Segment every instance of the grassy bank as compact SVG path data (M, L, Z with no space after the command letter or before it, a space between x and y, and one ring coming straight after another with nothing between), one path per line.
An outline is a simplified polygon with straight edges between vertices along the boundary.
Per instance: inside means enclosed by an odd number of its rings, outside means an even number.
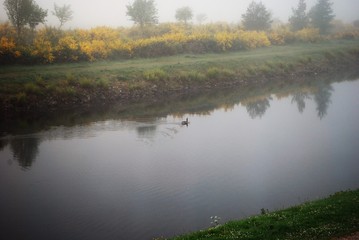
M296 239L332 239L336 237L343 236L359 231L359 190L354 191L340 192L333 195L328 198L307 203L284 210L252 217L244 220L228 222L224 225L190 234L173 238L173 240L222 239L289 239L287 240Z
M271 81L291 82L324 74L332 74L337 71L342 71L348 68L357 68L359 60L359 40L338 40L312 44L304 43L285 46L276 46L248 51L243 51L221 54L184 55L151 59L137 59L122 61L87 63L59 64L42 66L5 66L0 69L0 109L7 114L16 111L26 112L27 111L57 109L62 107L69 108L75 106L98 103L108 103L116 101L126 102L159 97L170 94L209 88L230 87L234 85L242 86L262 84Z

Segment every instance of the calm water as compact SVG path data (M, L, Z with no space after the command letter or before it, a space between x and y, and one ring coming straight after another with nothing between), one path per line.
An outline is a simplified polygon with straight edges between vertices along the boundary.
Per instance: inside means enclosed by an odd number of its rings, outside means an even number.
M255 89L203 95L196 98L190 97L170 103L164 102L155 105L113 110L99 114L90 113L82 117L71 115L65 122L47 123L38 121L21 122L15 127L3 128L0 147L0 239L87 239L150 239L154 237L169 236L209 227L212 216L220 216L223 222L260 213L261 208L274 210L332 194L336 191L359 188L359 80L331 84L315 83L272 90ZM190 122L188 128L180 124L187 116ZM33 130L26 132L30 125ZM36 126L39 122L44 126Z

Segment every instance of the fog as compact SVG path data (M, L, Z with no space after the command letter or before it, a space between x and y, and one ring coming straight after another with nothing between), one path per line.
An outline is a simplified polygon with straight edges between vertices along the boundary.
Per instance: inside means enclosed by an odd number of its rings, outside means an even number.
M105 0L99 1L77 0L35 0L41 8L48 9L47 25L52 25L56 26L59 24L57 20L51 13L55 2L57 5L70 4L74 13L74 19L63 26L66 28L88 28L105 25L113 27L124 26L132 26L133 24L126 15L126 6L135 0ZM158 11L159 18L159 22L171 22L175 21L175 15L176 9L185 6L189 6L193 10L194 16L193 20L195 23L196 15L201 14L205 14L207 18L206 22L211 22L224 21L232 23L239 23L241 20L241 15L246 12L247 7L252 0L165 0L155 0ZM359 0L332 0L333 4L333 8L336 15L336 19L340 19L346 22L350 23L359 18ZM297 6L299 0L261 0L272 13L274 19L278 19L284 22L288 22L288 18L292 13L292 8ZM0 13L0 21L5 22L7 19L6 13L3 6L4 0L1 0ZM318 0L307 0L307 8L310 9Z

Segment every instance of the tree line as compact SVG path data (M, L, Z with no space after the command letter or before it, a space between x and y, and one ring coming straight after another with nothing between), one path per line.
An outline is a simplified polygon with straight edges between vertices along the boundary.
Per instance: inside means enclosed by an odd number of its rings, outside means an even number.
M309 12L307 12L307 8L305 0L299 0L298 7L292 9L293 13L289 20L292 30L297 31L309 27L318 28L323 35L329 33L331 22L335 17L330 0L317 0L316 5L311 8ZM270 29L273 21L272 19L272 15L265 5L261 2L252 1L249 5L246 11L242 16L242 21L243 27L247 30L265 31ZM146 25L157 24L158 22L158 18L157 11L154 0L135 0L133 4L127 5L127 15L130 16L132 21L142 27ZM176 10L175 19L186 24L193 18L193 13L190 7L186 6ZM199 15L199 18L203 18L203 15Z
M300 30L309 26L319 29L322 34L328 33L331 26L331 22L335 17L330 0L317 0L317 3L307 13L307 8L305 0L299 0L297 8L292 9L293 13L289 20L291 28L295 31ZM43 9L33 0L5 0L4 5L9 20L16 30L19 36L23 27L27 25L33 30L39 23L45 24L48 11ZM137 25L141 28L158 23L158 10L156 7L155 0L135 0L132 4L128 4L126 15ZM267 30L271 28L272 21L272 15L265 5L261 2L252 1L249 5L246 11L242 16L242 21L243 27L247 30ZM59 29L67 22L71 20L73 16L73 12L70 5L58 6L55 2L52 14L57 17L60 23ZM175 19L186 24L193 18L193 12L190 7L186 6L176 10ZM205 19L205 15L201 14L198 17L199 23Z
M59 27L46 26L43 28L35 29L39 24L44 23L48 12L37 5L34 0L5 0L4 5L11 23L0 24L0 63L42 63L84 61L92 61L106 59L124 59L138 57L154 57L188 53L202 53L236 51L244 49L251 49L273 45L281 45L299 41L304 42L315 42L322 39L339 38L351 39L359 37L359 29L353 27L349 30L336 34L328 35L334 15L331 3L327 0L321 0L311 9L307 11L305 0L299 0L297 7L292 9L293 13L289 19L289 23L280 27L272 28L273 19L271 13L262 2L257 3L253 1L242 16L242 24L213 23L209 24L189 24L194 15L190 7L182 7L177 10L175 16L179 23L158 23L158 12L154 0L136 0L132 3L127 5L127 14L136 25L131 28L122 28L97 27L89 30L84 29L62 30L63 25L72 19L73 13L70 5L59 6L55 4L51 13L59 19ZM203 13L197 16L197 22L203 23L206 17Z

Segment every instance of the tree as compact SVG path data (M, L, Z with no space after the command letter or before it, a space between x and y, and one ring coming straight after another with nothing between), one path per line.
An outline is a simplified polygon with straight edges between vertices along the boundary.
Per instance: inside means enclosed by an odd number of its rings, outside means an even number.
M243 20L243 24L246 30L268 30L271 26L272 21L271 16L271 14L266 8L262 2L257 3L253 1L254 2L251 2L247 9L246 13L242 15Z
M191 8L189 7L184 7L177 9L175 16L175 18L179 21L184 22L187 26L187 22L193 18L193 14Z
M328 0L318 0L317 5L313 6L309 13L309 18L310 16L312 26L319 29L320 33L323 34L327 34L329 31L331 27L331 22L334 18L335 16L333 12L332 5L332 3Z
M359 28L359 20L355 20L353 23L353 26Z
M202 13L203 14L198 14L196 17L197 22L200 24L202 24L205 20L206 22L207 17L206 14Z
M299 0L298 6L297 9L292 8L293 14L289 19L289 22L293 31L298 31L307 27L309 23L309 19L307 13L306 15L306 10L307 6L306 5L305 0Z
M72 20L73 16L73 12L70 5L63 5L62 7L58 6L55 2L54 7L54 11L52 11L52 14L58 18L60 22L60 24L59 28L60 28L67 22L71 20Z
M127 5L127 13L126 13L131 19L133 21L140 26L141 30L145 25L149 25L158 23L157 9L156 9L155 5L154 0L135 0L132 5Z
M47 10L44 10L38 6L34 1L33 3L33 7L32 12L29 19L28 23L31 29L35 29L35 27L41 23L45 24L45 19L47 16Z
M47 15L47 11L42 9L32 0L5 0L4 5L6 12L11 23L16 29L18 37L20 37L22 28L28 24L31 28L35 28L39 23L44 23Z

